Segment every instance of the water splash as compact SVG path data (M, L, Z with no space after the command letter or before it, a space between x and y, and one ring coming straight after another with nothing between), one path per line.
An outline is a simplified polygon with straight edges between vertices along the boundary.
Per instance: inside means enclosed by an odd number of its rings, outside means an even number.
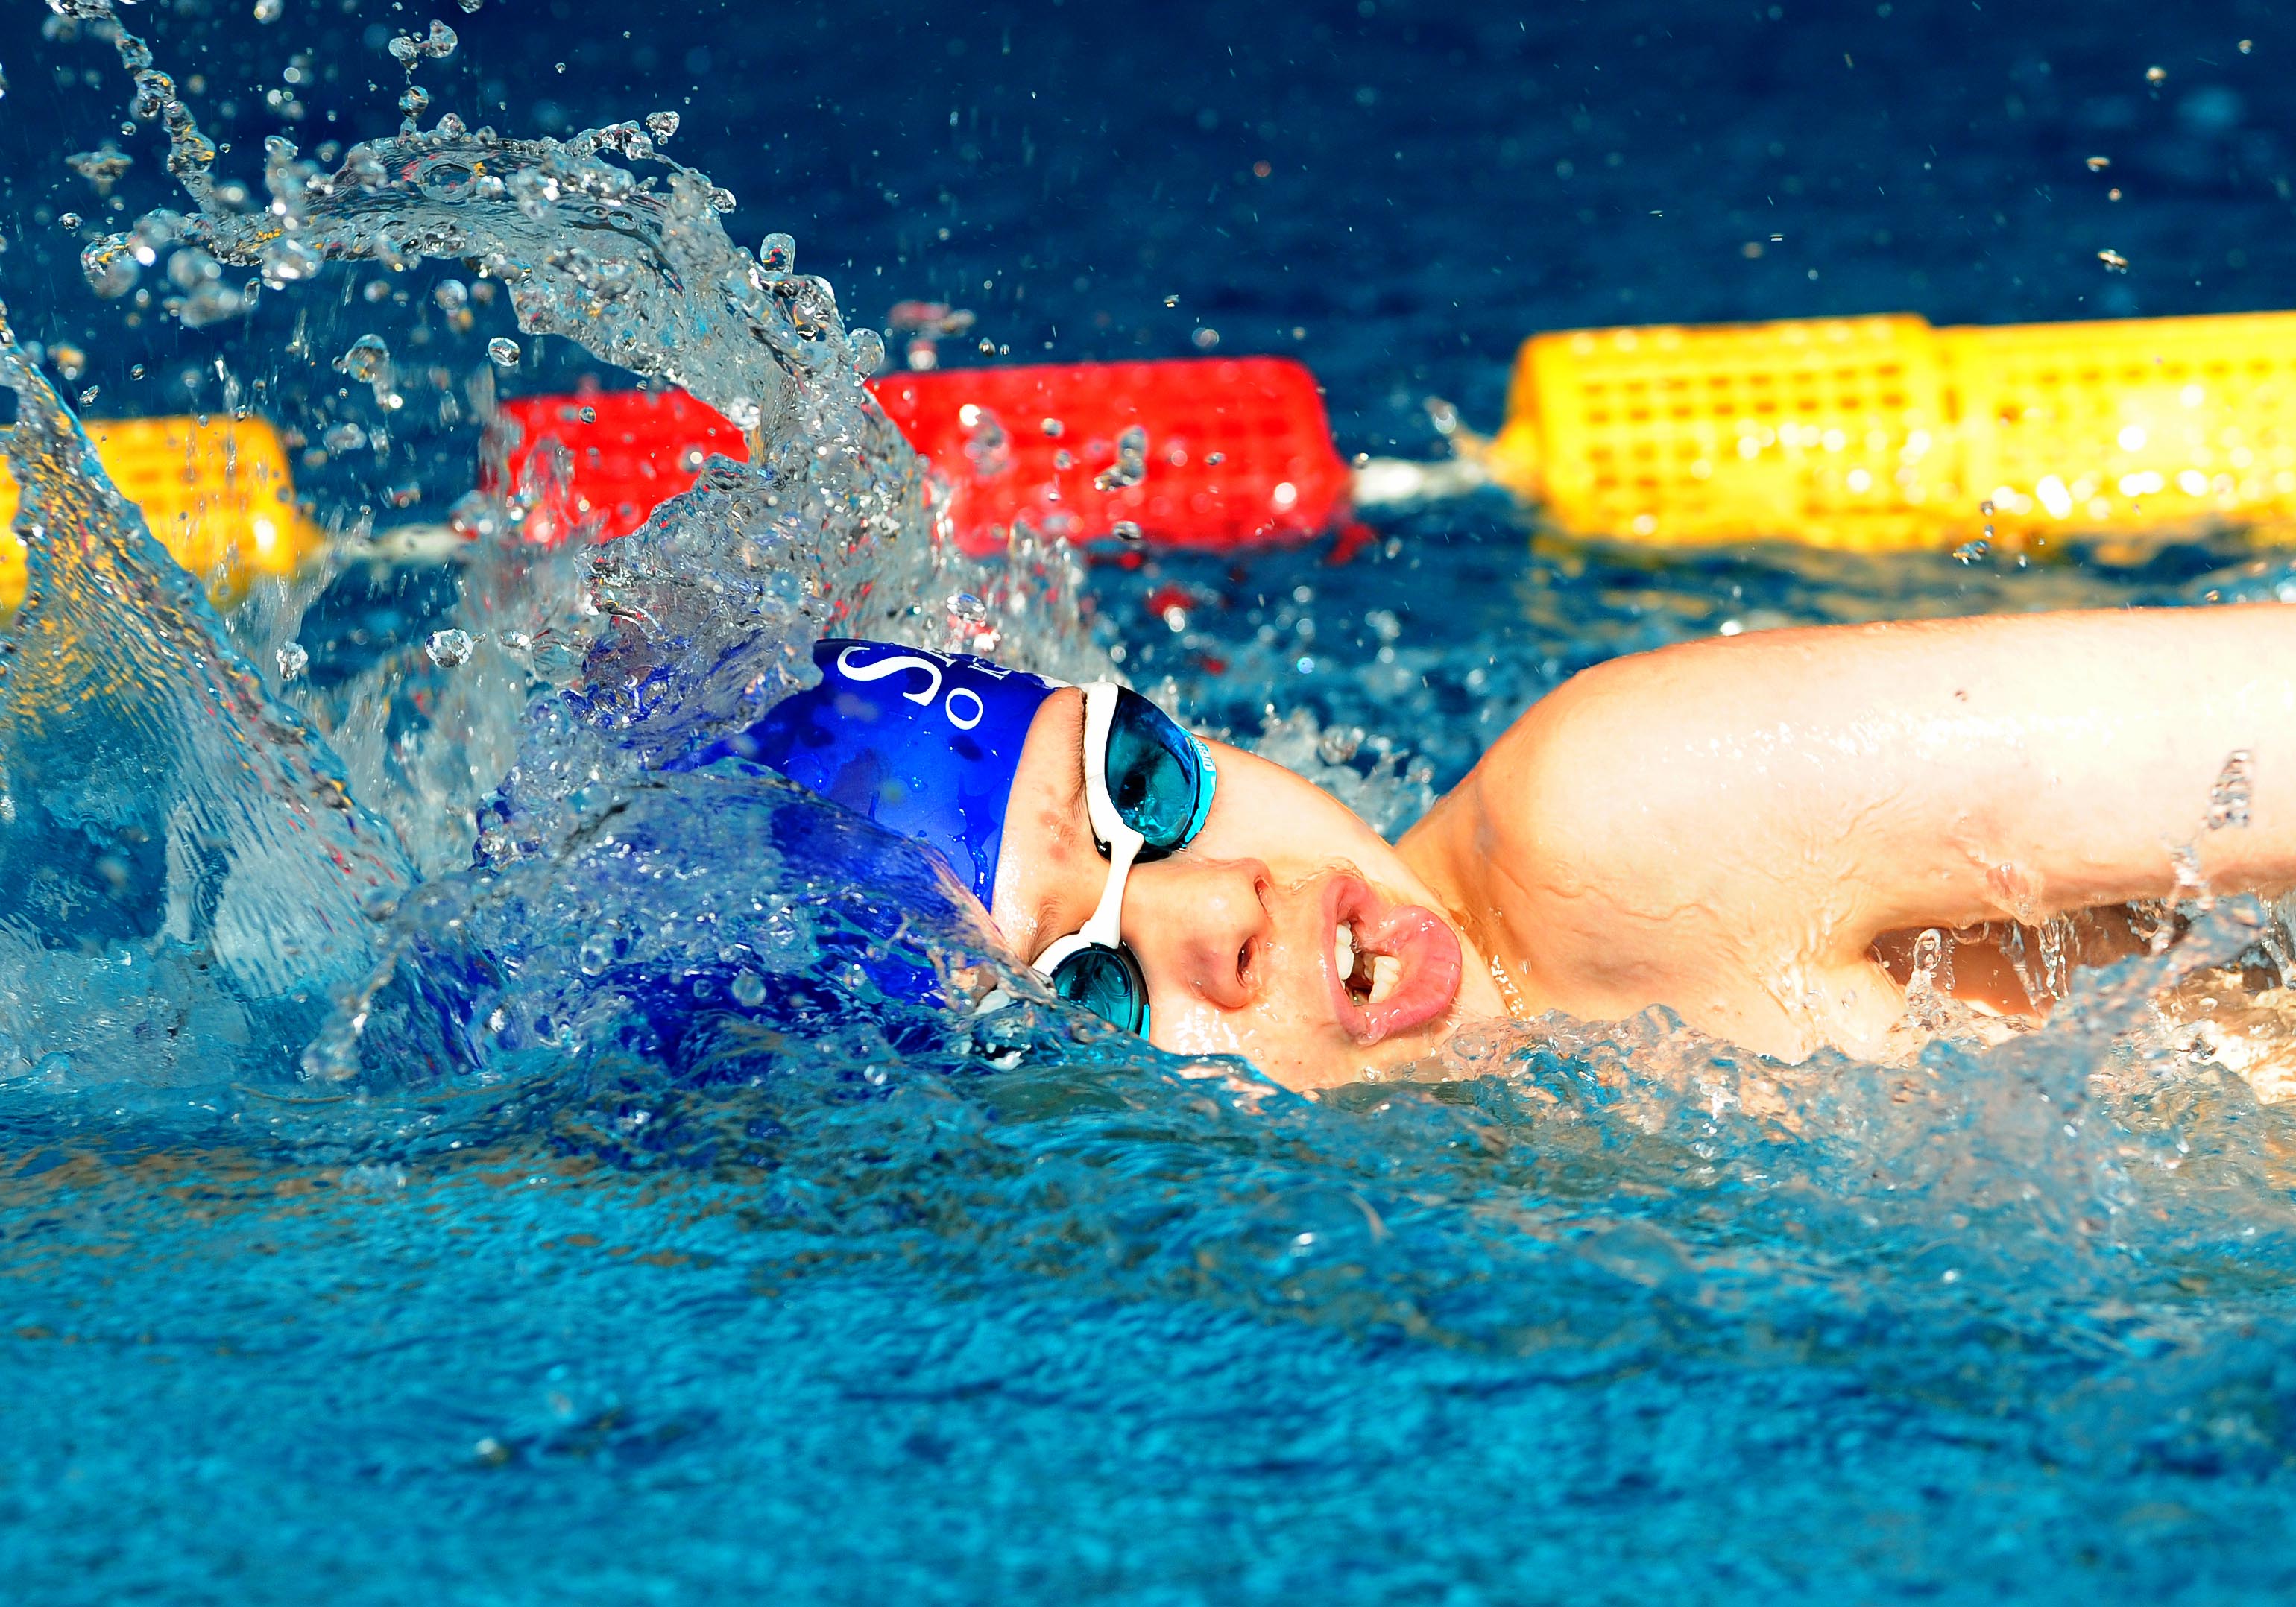
M327 990L362 975L375 951L370 912L390 906L412 878L398 843L352 797L335 758L237 653L199 586L152 538L139 511L111 488L75 418L9 333L0 308L0 381L17 397L17 422L7 437L8 464L22 493L14 529L28 550L27 598L0 640L0 945L22 975L68 964L56 955L164 954L214 969L229 1000L271 1024L251 1059L271 1058L324 1006ZM57 977L37 988L10 988L0 1005L0 1053L21 1063L104 1037L106 988L73 986Z
M194 327L242 309L223 265L255 266L274 292L315 277L328 261L468 258L507 286L522 331L563 335L647 378L685 386L742 425L753 461L709 464L700 486L636 537L595 553L580 537L548 551L519 541L520 493L468 516L482 530L452 623L333 693L301 688L348 766L263 685L201 600L103 480L67 411L19 354L0 374L24 399L10 446L33 548L31 600L15 620L4 718L7 848L23 867L4 922L13 980L3 1046L19 1072L116 1038L152 1038L184 954L223 974L214 1004L238 1024L181 1045L212 1077L286 1062L335 993L344 1000L301 1064L323 1078L351 1077L372 1003L392 983L457 992L467 973L421 974L423 956L457 946L456 913L485 903L486 876L586 864L601 821L648 803L654 766L785 691L806 642L832 625L946 644L950 626L907 600L939 593L949 558L923 512L920 465L857 382L881 355L873 339L849 341L827 283L792 273L786 243L766 267L728 242L717 218L731 200L696 172L667 161L667 184L612 161L652 162L675 123L660 116L558 141L510 141L444 118L437 129L353 146L330 175L279 136L266 142L266 212L240 215L212 182L215 150L142 42L99 0L72 0L71 14L111 34L136 85L135 115L163 123L193 215L155 210L86 253L91 283L116 295L167 252L173 312ZM1029 622L1028 654L1049 668L1088 655L1070 564L1027 551L992 585L976 634ZM480 881L444 881L408 906L381 941L373 923L414 881L470 862L475 804L497 798ZM242 640L286 672L307 586L238 622ZM336 365L392 406L398 381L383 339L363 335ZM630 926L635 891L607 878L579 930L589 938ZM557 1042L578 1010L529 1002L525 1042ZM759 882L744 894L790 928L797 904ZM564 972L612 1010L579 955ZM451 34L435 28L409 59L446 54ZM194 999L159 1036L172 1046L206 993ZM740 845L706 830L690 836L727 857ZM774 945L762 939L738 968L753 976Z

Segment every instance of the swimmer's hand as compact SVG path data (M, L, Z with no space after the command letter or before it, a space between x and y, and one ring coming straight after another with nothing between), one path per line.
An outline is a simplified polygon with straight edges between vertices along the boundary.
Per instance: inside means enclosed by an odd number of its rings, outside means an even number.
M2296 608L2259 606L2026 616L1773 632L1681 646L1597 666L1536 705L1399 846L1456 899L1515 988L1517 1007L1611 1019L1657 1003L1740 1045L1794 1059L1826 1045L1875 1055L1904 1017L1904 993L1870 953L1882 933L2046 917L2100 904L2296 886Z

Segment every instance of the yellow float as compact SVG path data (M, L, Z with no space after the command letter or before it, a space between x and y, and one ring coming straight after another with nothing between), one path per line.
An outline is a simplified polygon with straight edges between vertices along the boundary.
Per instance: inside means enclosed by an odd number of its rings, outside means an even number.
M1485 472L1567 533L1671 546L1781 538L1851 551L1952 548L1992 529L2002 540L2031 543L2055 535L2158 536L2215 524L2270 522L2296 514L2296 312L1939 329L1911 315L1699 327L1652 326L1542 333L1524 343L1514 365L1505 429L1480 449Z
M324 548L325 537L295 500L284 444L274 426L258 419L163 417L88 422L86 429L109 476L122 496L139 505L152 533L186 570L203 578L217 599L228 601L257 578L291 575ZM0 464L0 612L13 611L26 588L26 553L21 539L12 533L19 488Z

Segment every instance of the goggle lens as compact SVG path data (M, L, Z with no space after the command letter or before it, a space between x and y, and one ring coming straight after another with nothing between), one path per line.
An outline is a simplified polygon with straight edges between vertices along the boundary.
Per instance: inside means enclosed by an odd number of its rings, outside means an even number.
M1122 820L1144 839L1147 849L1162 854L1177 850L1195 835L1210 808L1210 780L1203 753L1193 739L1152 702L1128 690L1119 690L1110 730L1105 761L1110 799Z
M1060 962L1050 977L1055 993L1063 999L1078 1004L1124 1030L1145 1036L1148 1022L1147 991L1144 979L1132 955L1121 949L1092 947L1080 948Z

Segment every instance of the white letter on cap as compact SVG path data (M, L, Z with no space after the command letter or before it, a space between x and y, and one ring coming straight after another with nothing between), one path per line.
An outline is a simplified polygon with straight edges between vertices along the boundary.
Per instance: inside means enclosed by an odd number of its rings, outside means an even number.
M865 666L857 667L850 662L854 654L863 650L858 645L843 650L838 658L837 666L840 673L855 681L866 683L884 678L907 668L925 668L933 676L931 685L922 691L900 694L907 701L920 704L930 704L938 694L942 680L942 668L926 658L907 654L897 654Z

